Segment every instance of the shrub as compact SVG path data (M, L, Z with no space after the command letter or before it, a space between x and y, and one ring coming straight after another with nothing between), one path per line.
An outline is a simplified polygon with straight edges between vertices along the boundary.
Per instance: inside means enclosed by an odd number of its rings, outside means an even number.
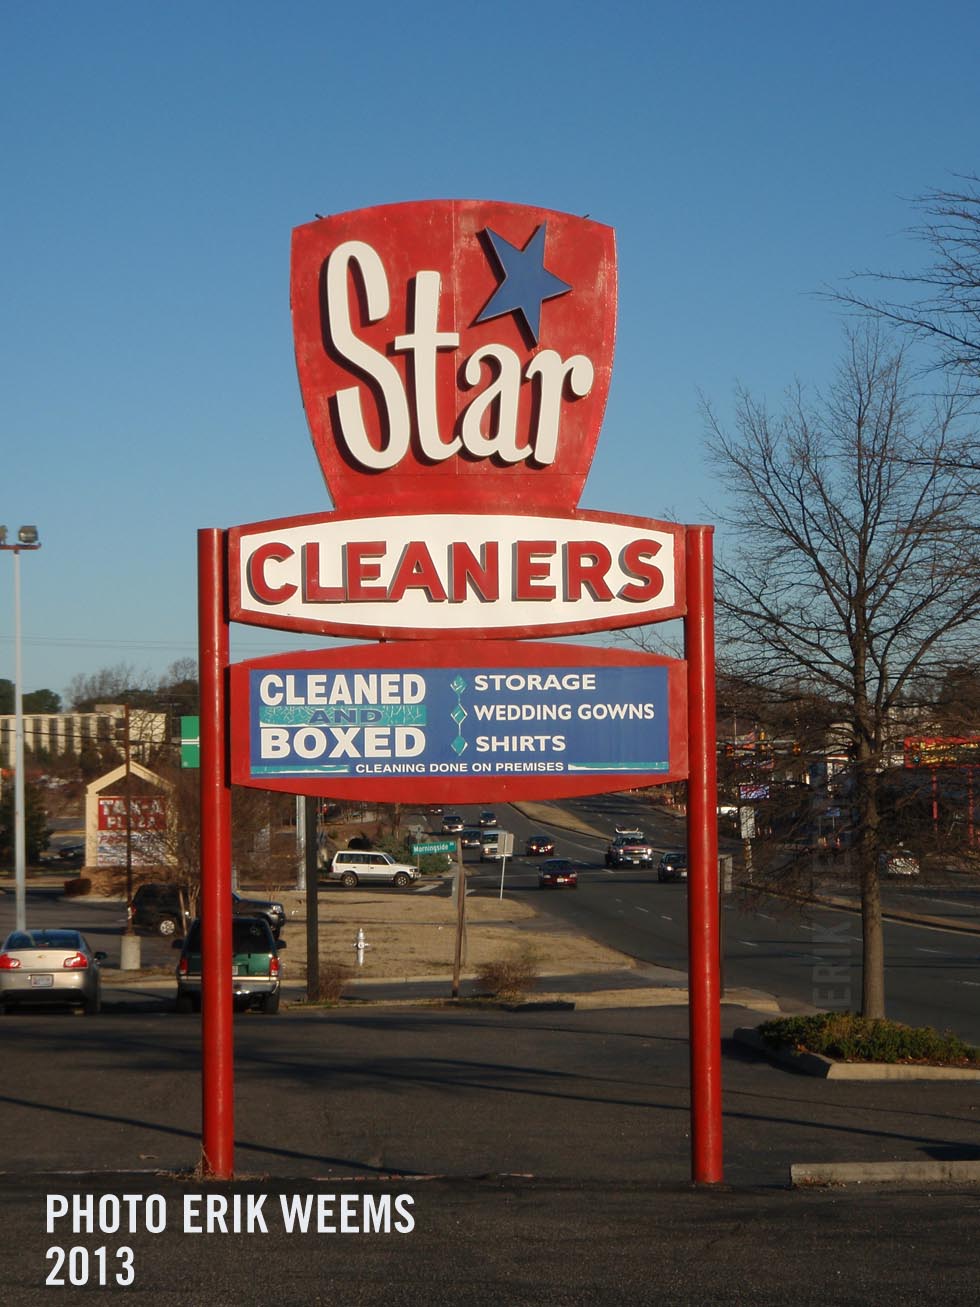
M759 1034L772 1046L784 1045L848 1061L927 1063L941 1065L963 1065L980 1061L980 1050L966 1043L950 1031L941 1034L931 1027L912 1027L888 1020L864 1018L848 1012L789 1017L765 1023L759 1027Z
M78 876L64 881L63 893L65 897L82 896L89 894L92 889L92 880L86 877Z
M512 958L484 963L477 969L477 981L490 997L506 1002L518 1001L537 985L538 977L537 960L532 950L526 948Z
M337 1003L344 997L346 987L353 975L352 969L341 963L328 961L321 964L319 972L319 985L320 1001Z

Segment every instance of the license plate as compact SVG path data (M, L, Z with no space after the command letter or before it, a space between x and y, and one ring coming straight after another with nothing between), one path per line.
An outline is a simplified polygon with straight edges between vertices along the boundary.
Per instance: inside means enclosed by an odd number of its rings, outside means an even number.
M39 974L37 975L31 975L30 980L31 985L35 987L53 987L53 975L47 974Z

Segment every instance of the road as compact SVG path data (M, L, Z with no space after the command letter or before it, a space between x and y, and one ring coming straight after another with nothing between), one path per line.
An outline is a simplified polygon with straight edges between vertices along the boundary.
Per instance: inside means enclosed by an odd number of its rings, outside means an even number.
M737 892L725 898L722 916L725 984L765 990L777 996L787 1011L804 1006L858 1010L861 1002L861 926L857 913L796 904L770 896ZM602 863L606 840L555 828L556 852L579 863L579 884L576 892L538 891L535 859L516 857L505 878L509 894L535 894L535 906L566 920L597 940L645 963L687 971L687 907L685 885L658 882L654 873L632 869L607 870ZM885 922L886 990L890 1017L911 1024L949 1028L966 1040L980 1045L980 936L919 925ZM684 822L627 796L604 796L569 804L584 822L611 833L617 822L640 825L660 851L684 846ZM901 884L884 889L885 903L915 912L972 919L980 926L980 894L972 890ZM525 837L541 827L511 807L500 818L516 835L515 848L522 849ZM500 873L478 865L472 871L472 885L478 893L494 893Z
M685 885L657 882L655 872L604 868L605 838L553 828L557 854L572 858L579 866L579 887L575 892L537 890L537 860L522 857L525 838L542 827L506 804L498 810L502 826L515 832L517 856L509 864L504 877L508 895L534 895L534 907L570 923L593 938L644 963L687 971L687 913ZM736 893L725 898L722 912L725 984L772 992L788 1012L804 1006L858 1010L861 997L861 921L856 913L793 904L773 897ZM885 922L886 986L889 1016L913 1024L949 1028L970 1042L980 1044L980 936L897 922ZM28 891L28 923L46 925L79 924L94 947L107 951L110 965L117 965L125 917L121 903L57 899L52 891ZM637 797L614 795L572 801L569 810L598 831L611 833L618 822L641 825L659 850L684 847L684 822ZM884 890L886 903L933 915L971 919L980 924L980 894L966 889L905 883ZM475 853L466 855L472 890L483 895L499 893L500 866L480 863ZM142 966L172 969L175 957L170 942L145 935L141 944ZM13 927L13 895L0 896L0 932ZM478 808L462 808L461 815L475 826Z
M49 1247L89 1249L72 1264L79 1276L102 1245L112 1272L119 1246L133 1246L135 1279L129 1287L76 1284L100 1303L115 1293L138 1303L287 1304L587 1304L968 1302L974 1299L976 1193L941 1187L934 1193L787 1192L789 1165L798 1161L971 1159L978 1155L975 1084L853 1083L794 1076L740 1051L726 1038L745 1010L723 1008L726 1182L733 1187L695 1194L689 1187L687 1011L682 1007L576 1012L411 1009L396 1007L243 1014L235 1020L237 1181L205 1185L192 1173L200 1152L200 1019L167 1012L115 1010L95 1020L26 1012L5 1020L0 1274L10 1303L62 1301L67 1289L44 1289ZM357 1195L412 1195L415 1229L405 1234L286 1233L275 1215L280 1194ZM169 1217L163 1234L107 1235L62 1224L45 1233L45 1194L161 1194ZM213 1195L267 1194L268 1234L183 1233L183 1198L204 1190Z

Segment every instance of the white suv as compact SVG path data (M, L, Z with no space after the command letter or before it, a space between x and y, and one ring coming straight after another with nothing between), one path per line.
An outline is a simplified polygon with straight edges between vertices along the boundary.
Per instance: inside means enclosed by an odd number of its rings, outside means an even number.
M327 873L327 880L339 880L344 887L354 888L360 883L389 883L401 888L420 878L418 867L397 862L390 854L380 851L343 850L334 854Z

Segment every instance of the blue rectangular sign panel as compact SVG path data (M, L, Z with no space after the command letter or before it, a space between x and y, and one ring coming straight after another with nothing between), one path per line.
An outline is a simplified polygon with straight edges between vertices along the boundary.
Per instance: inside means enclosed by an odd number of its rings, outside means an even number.
M556 774L585 777L669 772L668 670L664 665L578 665L537 669L511 666L335 669L281 666L248 668L249 773L253 778L324 777L368 778Z

